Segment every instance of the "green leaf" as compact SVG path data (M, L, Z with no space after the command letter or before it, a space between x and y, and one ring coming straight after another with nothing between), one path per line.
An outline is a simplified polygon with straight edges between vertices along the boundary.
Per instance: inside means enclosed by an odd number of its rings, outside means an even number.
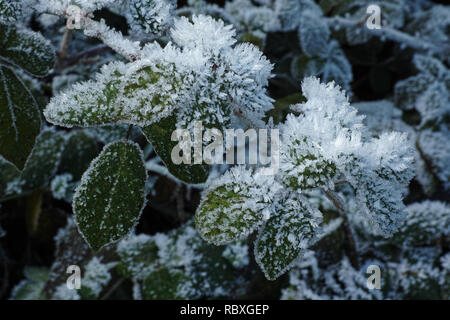
M270 197L269 191L264 189L263 183L254 179L251 171L247 171L244 167L233 167L222 176L211 183L205 191L203 195L203 199L198 208L195 215L195 223L196 227L203 239L217 245L221 245L247 236L260 226L264 220L264 216L262 212L268 205L263 199ZM268 181L266 186L270 185Z
M327 51L327 46L329 42L330 32L329 28L325 20L315 13L310 11L305 11L302 15L298 31L301 46L304 53L309 56L322 56L326 55Z
M17 300L41 300L45 299L44 288L46 281L47 281L49 272L47 268L31 267L25 267L24 273L25 279L16 286L13 290L11 298Z
M179 294L180 290L179 290L183 283L189 280L186 276L184 272L176 269L162 268L158 270L153 272L143 281L142 288L142 295L144 299L183 299Z
M14 165L0 157L0 199L6 195L7 188L9 183L14 181L18 179L20 176L20 172Z
M41 34L29 30L17 28L15 25L7 25L0 22L0 59L19 67L31 74L42 77L46 75L53 67L55 63L55 52L49 41L44 38Z
M118 122L121 118L122 106L118 102L122 85L125 80L124 71L126 65L122 62L114 62L107 65L103 66L101 72L96 75L96 81L91 80L84 82L75 84L70 88L57 95L52 98L44 111L44 115L48 121L54 124L67 127L78 126L83 127L94 126Z
M136 144L126 141L119 141L107 145L96 159L92 162L90 167L82 176L81 183L77 189L73 201L73 209L79 230L92 249L97 250L105 245L116 241L128 234L138 222L141 213L145 205L145 194L144 190L147 175L142 156L142 152Z
M16 165L19 170L23 169L27 158L31 151L41 127L41 121L38 107L33 97L29 91L11 69L0 65L0 154L7 160Z
M71 134L66 143L59 168L61 173L69 173L73 176L73 181L79 181L82 175L88 168L92 160L98 155L99 151L96 140L91 136L80 130L78 130Z
M416 102L420 96L424 94L427 90L430 85L433 81L433 78L426 74L423 73L416 76L411 77L396 83L394 91L395 91L395 102L398 107L404 110L410 110L415 108Z
M0 20L9 21L16 21L21 15L22 14L21 1L15 0L0 0Z
M184 164L182 163L178 165L174 164L171 158L172 149L178 144L178 141L171 141L171 137L174 130L176 130L176 122L177 116L174 114L148 126L141 128L148 141L151 143L155 151L162 160L170 173L182 181L190 183L202 183L207 180L209 173L209 166L205 164L198 165L196 164Z
M52 130L44 130L38 137L32 152L28 158L21 176L21 185L23 190L31 191L48 185L51 179L56 172L61 159L61 156L65 140L63 133Z
M292 194L290 197L281 201L274 206L274 214L264 225L261 229L255 244L255 257L256 261L264 273L267 279L274 280L289 269L292 264L302 251L314 243L317 234L317 230L322 218L321 213L317 210L310 208L305 199L297 194Z
M79 126L84 127L121 123L133 124L143 126L149 125L154 122L171 114L179 100L181 96L180 87L169 75L153 70L151 66L142 66L142 62L130 63L125 63L118 61L103 66L100 73L97 73L95 79L75 84L52 98L44 111L44 115L48 121L54 124L67 127Z

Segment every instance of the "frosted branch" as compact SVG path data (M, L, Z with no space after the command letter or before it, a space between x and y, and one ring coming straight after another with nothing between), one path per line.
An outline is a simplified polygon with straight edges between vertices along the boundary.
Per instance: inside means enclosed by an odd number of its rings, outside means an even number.
M367 28L367 32L378 37L383 38L383 37L390 40L401 43L411 48L421 51L428 51L430 50L437 53L441 55L445 55L449 50L449 46L440 47L436 46L436 45L405 33L387 26L384 26L380 29L374 29L372 30ZM347 28L362 28L365 21L357 20L353 20L340 17L331 17L329 18L325 18L328 24L332 28L340 27Z

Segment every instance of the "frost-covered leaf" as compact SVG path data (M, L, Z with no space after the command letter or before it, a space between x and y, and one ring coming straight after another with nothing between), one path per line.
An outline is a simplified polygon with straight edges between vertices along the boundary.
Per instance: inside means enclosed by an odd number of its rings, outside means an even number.
M120 241L117 247L117 252L122 260L119 269L125 277L133 279L135 286L134 296L146 299L159 299L163 298L178 299L197 299L207 297L222 297L230 294L236 287L236 283L241 283L240 271L248 264L248 246L240 242L230 244L226 246L212 246L200 238L198 233L193 227L193 221L191 220L182 226L167 233L158 233L152 236L144 234L132 235Z
M384 279L387 278L387 274L385 264L378 260L368 260L365 265L358 269L354 268L346 256L336 263L331 265L325 263L325 267L317 268L318 258L314 256L309 259L313 261L304 264L299 262L299 266L291 271L289 279L290 286L283 290L281 299L298 300L334 300L338 299L353 300L376 300L383 299L383 290L377 290L369 289L367 285L368 274L366 273L368 265L375 265L380 267L382 276L381 283L383 289L387 284Z
M360 21L367 21L368 14L367 13L367 9L369 5L376 5L380 7L381 19L381 27L401 28L404 24L405 18L405 10L403 0L394 0L372 1L361 0L359 1L351 1L346 7L345 11L349 19ZM346 34L347 42L351 45L356 45L366 43L371 38L371 34L365 23L363 24L346 28Z
M20 16L22 11L21 0L0 0L0 21L2 20L8 22L16 21Z
M97 141L91 136L81 130L79 130L71 133L66 142L59 167L59 171L63 173L70 173L74 181L78 181L89 166L90 162L98 155L99 151Z
M333 170L326 169L324 160L335 165L337 173L342 173L356 191L358 200L362 204L361 208L372 225L373 230L386 236L393 235L404 219L402 199L406 193L409 182L413 176L413 164L414 156L412 144L408 139L407 135L396 132L382 134L378 137L371 139L362 122L364 117L357 114L357 110L349 104L348 99L343 91L332 83L324 85L314 78L306 78L302 84L303 95L307 98L307 102L290 107L301 114L297 117L289 115L283 131L289 133L281 146L285 151L280 154L280 168L282 172L292 170L300 172L308 168L317 175L306 185L313 186L319 186L325 183L325 187L331 188L333 184L331 180ZM300 159L306 147L310 154L313 149L316 159L305 159L304 163L300 163L296 166L296 159ZM299 181L294 174L287 183ZM309 142L301 145L296 140Z
M47 297L53 297L56 290L58 296L67 298L71 297L76 298L72 291L77 291L75 290L67 290L67 286L66 283L68 275L66 272L69 265L77 265L81 266L88 260L92 253L89 247L80 234L72 216L68 217L66 226L60 229L54 238L56 248L54 261L50 268L49 276L44 289ZM61 283L66 290L58 288Z
M50 182L50 189L54 198L59 200L63 200L71 204L75 189L78 185L78 182L73 182L73 176L69 173L58 175Z
M128 6L128 10L126 15L130 23L132 30L138 32L150 33L158 35L167 28L172 23L173 11L176 6L176 2L173 0L130 0L126 2Z
M196 227L203 239L218 245L224 244L247 236L263 223L266 218L263 212L267 207L273 193L272 189L276 189L275 183L268 178L269 176L262 176L241 166L237 166L232 168L219 178L211 181L205 190L200 204L196 212L195 219Z
M158 61L148 60L144 60L133 63L113 62L103 66L100 73L96 75L95 79L79 83L53 97L44 111L44 115L49 122L66 127L79 126L83 127L119 123L135 124L143 126L148 125L171 114L179 100L184 86L176 85L182 75L172 71L173 64L167 63L167 67L159 65Z
M438 179L443 184L446 189L450 189L450 144L448 143L450 140L450 131L442 127L440 131L424 130L419 134L417 145L421 155L428 165L430 170Z
M318 16L322 16L322 11L320 7L312 0L275 0L275 10L281 22L282 30L289 31L297 28L301 21L302 17L302 13L308 10L312 12Z
M15 286L12 291L11 298L15 300L38 300L45 299L44 291L44 287L46 282L48 278L48 268L30 267L26 267L24 271L25 279Z
M43 187L48 185L52 176L55 174L61 159L61 155L64 145L65 139L63 133L52 130L45 130L40 134L36 140L36 143L26 163L20 178L20 185L23 190L32 190Z
M292 61L291 72L295 78L300 79L311 76L319 77L325 82L334 81L345 89L350 91L350 84L353 79L352 68L343 51L340 47L338 41L333 40L328 42L326 48L326 52L320 57L315 57L311 59L304 57L298 57Z
M0 60L4 60L19 67L35 76L44 76L53 68L55 61L55 52L49 41L44 38L38 33L24 29L17 28L16 26L10 25L6 25L0 22Z
M282 127L282 143L280 146L280 167L282 172L281 179L284 185L293 189L304 190L317 187L330 185L331 182L337 171L335 164L331 161L326 159L322 154L320 146L317 145L306 136L300 136L301 129L298 127L301 126L301 122L291 114L288 117L285 123Z
M27 158L31 151L41 127L41 120L37 104L29 91L12 70L4 66L0 66L0 153L4 158L12 163L22 170Z
M209 166L205 164L186 164L182 163L177 165L173 162L171 154L173 149L178 143L178 141L171 141L172 134L176 128L176 115L173 115L149 126L143 127L142 131L158 155L160 157L171 174L182 181L190 183L202 183L207 180L209 173Z
M321 57L327 55L327 47L329 42L330 32L327 24L325 20L321 18L311 11L307 11L302 14L302 18L299 27L298 32L301 46L304 53L309 56L317 56Z
M20 177L20 172L14 165L0 157L0 199L7 194L8 184L16 180Z
M307 248L315 242L319 225L322 219L322 214L317 210L310 207L305 198L296 194L290 194L292 195L274 204L272 216L264 225L260 230L258 237L255 243L255 258L268 280L274 280L289 269L302 251Z
M432 57L419 55L415 55L413 60L417 69L421 71L419 74L396 83L395 88L395 100L397 105L401 108L407 110L416 109L421 116L421 126L425 125L429 122L439 122L445 117L450 115L450 71L440 61Z
M427 7L428 10L418 9L412 17L412 19L405 27L407 32L422 40L433 43L438 46L443 46L448 45L449 37L448 30L450 23L450 8L445 5L435 5Z
M102 72L97 74L96 81L90 81L76 84L69 89L53 97L44 111L44 115L48 121L58 125L69 127L76 126L92 126L118 122L120 118L121 105L117 103L121 86L124 80L125 64L121 62L115 62L102 67Z
M407 192L407 186L414 175L413 168L414 156L412 146L405 133L391 132L393 133L383 133L379 138L375 138L365 145L366 153L361 153L360 157L355 157L348 163L344 173L347 179L355 189L358 199L362 206L362 210L367 216L374 233L386 237L390 236L396 232L403 222L405 218L404 205L402 201Z
M82 299L98 299L102 291L110 281L112 277L110 270L117 264L116 262L104 263L99 258L94 256L84 267L81 282L81 287L79 293Z
M431 244L433 240L438 241L442 236L446 236L450 234L450 207L445 203L438 201L430 201L428 200L420 203L414 203L407 206L405 210L407 214L404 223L395 237L400 240L405 242L409 245L427 245Z
M153 272L143 281L142 290L142 298L147 299L171 299L169 300L177 299L181 299L185 297L179 295L180 290L184 283L189 280L183 272L176 269L172 269L162 268Z
M91 164L89 168L83 175L81 182L75 193L73 201L73 209L76 221L80 231L88 243L95 251L103 246L118 240L127 234L137 223L145 204L145 196L144 189L147 176L142 157L142 152L136 144L129 142L119 141L106 146L101 153Z

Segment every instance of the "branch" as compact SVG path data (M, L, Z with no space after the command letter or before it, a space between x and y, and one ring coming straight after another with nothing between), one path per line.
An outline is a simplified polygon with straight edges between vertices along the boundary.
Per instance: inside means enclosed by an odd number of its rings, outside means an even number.
M426 51L430 50L435 52L441 55L445 55L449 50L449 46L437 46L434 44L416 37L410 35L401 31L392 28L384 25L381 29L371 29L367 28L367 32L373 35L380 37L384 37L390 40L401 43L411 48L421 51ZM364 28L364 23L360 20L353 20L340 17L333 17L325 18L325 20L331 28L338 26L346 28Z

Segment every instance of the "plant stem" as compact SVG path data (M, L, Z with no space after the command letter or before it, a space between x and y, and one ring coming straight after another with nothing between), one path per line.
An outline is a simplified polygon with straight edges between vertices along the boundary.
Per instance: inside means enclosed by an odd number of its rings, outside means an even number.
M63 36L61 41L61 45L59 53L59 58L60 60L64 60L67 56L68 48L69 48L72 36L71 30L67 28L66 28Z
M133 125L130 124L128 128L128 130L126 136L126 140L129 140L131 133Z
M343 225L345 230L348 246L349 244L349 258L352 264L355 268L359 268L358 252L356 242L353 231L347 217L343 203L339 196L332 190L324 189L326 195L335 206L340 216L343 220Z

